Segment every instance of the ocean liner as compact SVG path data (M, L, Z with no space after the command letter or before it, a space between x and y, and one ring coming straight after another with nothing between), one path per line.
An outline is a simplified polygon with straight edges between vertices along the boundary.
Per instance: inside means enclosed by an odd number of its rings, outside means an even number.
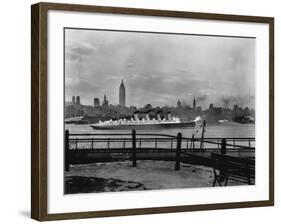
M117 120L113 121L114 120L105 121L90 125L92 128L97 129L105 129L109 130L116 129L137 129L135 130L142 129L154 129L175 128L190 128L195 127L197 122L201 122L201 118L197 116L194 120L188 121L183 121L179 118L175 117L172 117L170 113L168 113L168 117L166 118L161 119L159 112L157 115L157 118L151 119L150 118L148 113L146 114L146 118L140 119L139 118L137 113L135 113L133 118L129 119L131 120L121 119Z

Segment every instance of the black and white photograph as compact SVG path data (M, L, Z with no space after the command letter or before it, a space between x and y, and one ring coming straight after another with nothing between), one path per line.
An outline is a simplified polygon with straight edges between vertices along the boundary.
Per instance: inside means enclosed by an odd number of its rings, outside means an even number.
M256 41L255 37L207 35L191 33L167 33L140 31L74 28L64 28L64 131L64 184L64 193L69 194L180 189L184 188L223 187L234 187L244 185L255 185L255 69Z

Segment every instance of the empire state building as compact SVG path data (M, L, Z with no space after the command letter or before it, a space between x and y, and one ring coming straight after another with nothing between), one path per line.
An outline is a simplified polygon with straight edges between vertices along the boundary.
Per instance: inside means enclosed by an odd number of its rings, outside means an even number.
M119 89L119 105L125 107L126 103L126 95L125 97L126 93L125 86L123 82L123 81L122 79Z

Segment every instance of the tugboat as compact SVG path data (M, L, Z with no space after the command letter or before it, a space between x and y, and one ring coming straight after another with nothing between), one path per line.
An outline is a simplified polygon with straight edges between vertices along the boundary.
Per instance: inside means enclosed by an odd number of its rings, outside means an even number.
M151 119L150 118L148 113L146 113L146 118L140 119L139 120L138 113L134 113L134 118L131 118L131 120L121 119L113 121L113 120L106 121L102 122L100 121L99 123L90 125L93 129L104 129L108 130L117 129L137 129L135 130L144 129L153 129L174 128L193 128L195 127L197 122L201 122L201 120L200 116L195 118L194 120L188 121L182 121L178 118L176 117L172 117L170 113L168 113L168 117L161 120L160 113L157 113L157 118Z
M65 124L88 124L89 122L88 120L84 119L84 116L73 116L75 117L66 118L65 120Z
M83 118L83 116L75 116L67 118L65 120L66 125L67 124L75 124L81 122Z

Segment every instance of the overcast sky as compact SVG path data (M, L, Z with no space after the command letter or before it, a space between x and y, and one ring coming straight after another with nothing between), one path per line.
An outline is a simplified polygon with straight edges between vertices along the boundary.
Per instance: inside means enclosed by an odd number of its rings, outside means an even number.
M175 105L178 99L184 103L191 105L194 96L197 100L197 104L205 108L212 102L217 106L224 106L231 107L236 103L242 106L248 106L254 109L255 89L255 39L244 38L165 34L107 31L69 29L65 29L65 91L66 101L70 101L72 96L80 95L81 103L92 105L94 97L98 97L102 102L102 96L106 94L110 104L118 105L119 86L123 78L126 89L126 105L143 106L149 103L154 106Z

